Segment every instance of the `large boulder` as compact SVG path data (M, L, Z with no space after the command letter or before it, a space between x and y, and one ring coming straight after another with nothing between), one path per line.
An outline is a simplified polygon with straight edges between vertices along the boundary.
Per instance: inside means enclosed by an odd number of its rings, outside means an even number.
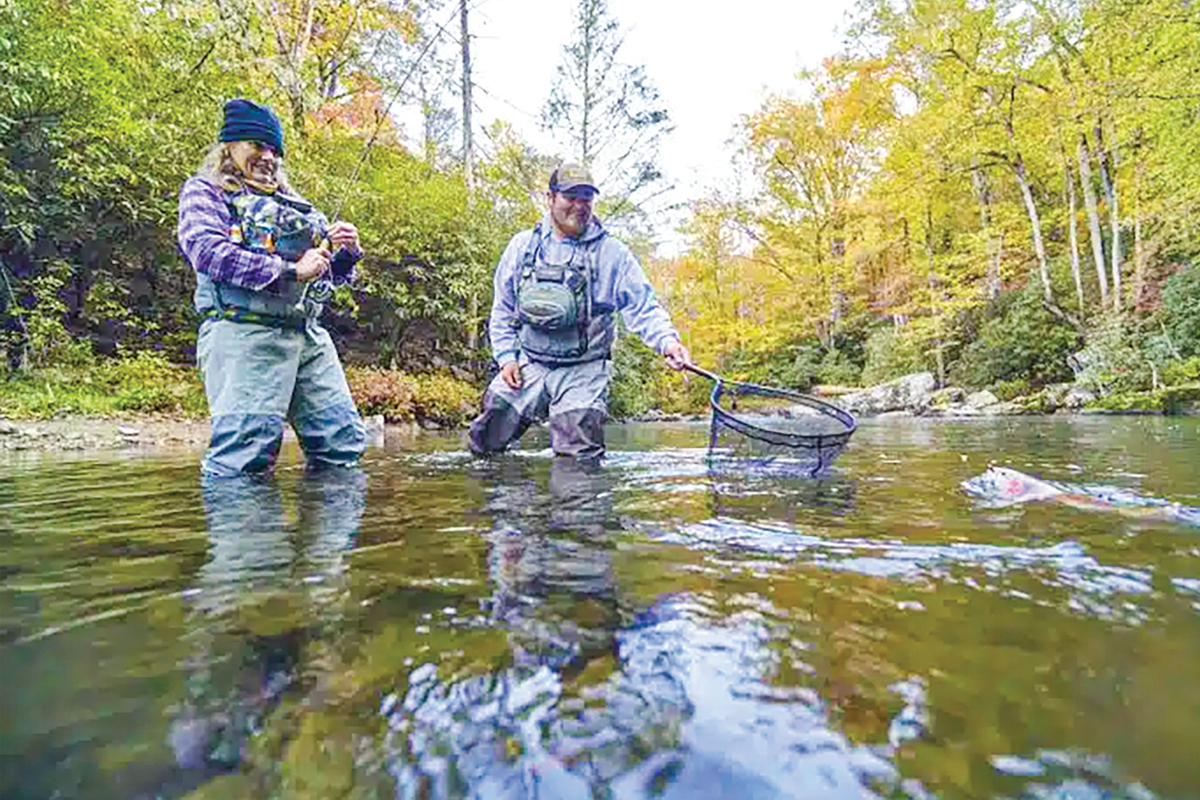
M969 409L980 410L997 405L1001 402L998 397L990 391L985 389L968 395L965 400L965 404Z
M916 414L924 414L930 409L932 402L931 394L937 384L931 372L923 372L908 375L862 392L851 393L842 396L839 401L841 405L859 416L870 416L896 411L906 411Z

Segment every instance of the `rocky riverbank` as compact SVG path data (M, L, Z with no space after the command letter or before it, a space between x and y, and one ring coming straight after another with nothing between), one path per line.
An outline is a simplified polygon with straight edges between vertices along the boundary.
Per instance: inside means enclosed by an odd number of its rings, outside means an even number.
M200 447L207 443L209 432L208 420L137 418L113 420L73 417L67 418L33 421L16 421L0 418L0 450L17 451L31 450L50 451L108 450L123 450Z
M923 372L908 375L870 388L816 386L809 393L822 397L860 418L917 417L954 419L1011 415L1082 414L1153 414L1194 415L1200 413L1200 384L1177 385L1152 391L1101 397L1084 387L1067 383L1048 386L1028 395L1003 399L987 389L973 392L957 387L938 388L933 373ZM700 419L707 417L670 414L652 410L627 421L649 422ZM788 415L789 409L776 409L776 413Z
M885 416L920 416L969 417L1062 412L1086 412L1097 396L1092 392L1069 383L1049 386L1032 395L1004 400L987 390L972 392L956 387L936 388L936 381L931 372L914 373L868 389L840 393L834 399L838 405L860 417Z
M958 418L1009 415L1068 413L1097 414L1154 414L1193 415L1200 412L1200 385L1191 383L1161 388L1151 391L1101 397L1087 388L1067 383L1050 385L1028 395L1004 399L987 390L971 392L955 387L936 388L936 380L930 372L909 375L869 389L827 393L840 406L861 417L886 416L910 416Z
M205 419L134 417L116 420L73 417L33 421L15 421L0 417L0 451L46 451L50 452L99 451L201 450L207 445L210 431L209 421ZM384 435L383 417L367 418L368 438L376 441ZM412 425L388 426L402 433L410 433ZM293 432L285 425L285 440L293 439Z

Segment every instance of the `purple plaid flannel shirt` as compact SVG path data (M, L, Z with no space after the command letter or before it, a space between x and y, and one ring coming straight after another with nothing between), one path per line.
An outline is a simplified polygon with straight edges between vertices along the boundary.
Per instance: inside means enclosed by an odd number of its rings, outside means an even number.
M208 276L212 281L261 291L279 279L285 262L281 256L252 252L232 240L231 233L234 219L226 203L224 191L203 179L194 176L185 182L180 192L178 223L178 240L182 253L195 270ZM352 253L344 248L334 255L332 269L327 273L335 284L348 283L354 279L354 265L361 256L361 250Z

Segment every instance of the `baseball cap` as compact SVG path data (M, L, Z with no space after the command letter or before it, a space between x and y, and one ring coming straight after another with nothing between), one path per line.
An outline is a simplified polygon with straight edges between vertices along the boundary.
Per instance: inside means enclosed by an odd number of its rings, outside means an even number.
M549 188L551 192L581 194L588 191L592 194L597 194L598 190L588 168L576 163L568 163L560 166L551 173L549 181Z

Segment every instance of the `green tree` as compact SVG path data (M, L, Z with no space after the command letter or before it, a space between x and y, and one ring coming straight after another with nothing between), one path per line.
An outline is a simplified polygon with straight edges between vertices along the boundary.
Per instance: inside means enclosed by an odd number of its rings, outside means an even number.
M574 13L575 25L571 40L565 45L554 86L542 112L543 126L558 135L566 151L590 167L603 190L601 212L611 222L633 227L655 214L669 185L658 164L659 147L671 128L669 114L643 66L630 65L620 60L624 37L618 21L610 14L606 0L577 0Z

